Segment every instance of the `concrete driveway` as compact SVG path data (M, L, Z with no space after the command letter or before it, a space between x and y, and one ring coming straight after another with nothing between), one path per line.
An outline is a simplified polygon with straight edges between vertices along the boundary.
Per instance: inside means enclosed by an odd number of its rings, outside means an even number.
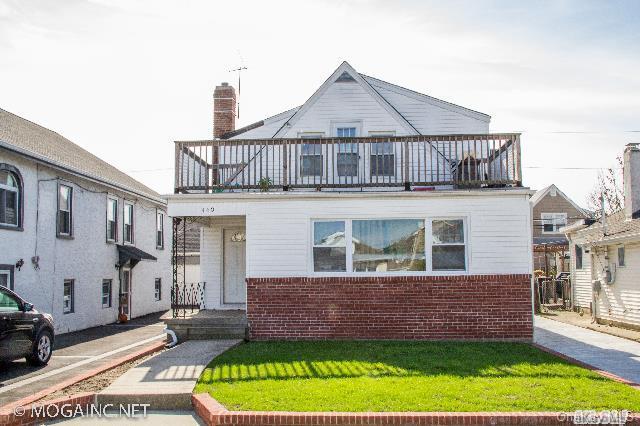
M535 316L534 341L540 345L621 377L634 383L640 383L640 343L634 341L538 316Z
M53 355L48 365L44 367L30 367L24 359L5 364L0 367L0 406L16 401L48 387L54 384L105 364L111 360L125 356L157 341L166 337L163 333L164 324L160 319L164 312L134 319L126 324L114 324L91 328L86 330L56 336Z

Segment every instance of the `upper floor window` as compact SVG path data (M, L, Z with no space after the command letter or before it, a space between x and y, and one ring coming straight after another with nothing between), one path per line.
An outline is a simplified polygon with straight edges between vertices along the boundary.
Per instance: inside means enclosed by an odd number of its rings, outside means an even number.
M133 204L125 202L124 205L123 231L123 242L133 244L134 240L134 208Z
M21 202L21 182L17 172L6 170L11 166L4 166L0 164L0 224L9 227L19 227L21 224L20 210Z
M356 137L356 131L357 131L356 127L337 127L336 130L336 136L339 137Z
M336 163L338 176L346 176L350 177L358 175L358 164L359 162L358 143L342 143L338 145L337 161Z
M164 213L158 210L156 216L156 246L161 249L164 248Z
M107 215L106 234L107 241L117 241L117 229L118 207L118 199L107 198Z
M69 186L61 184L58 187L58 202L57 225L57 234L60 236L72 236L72 223L73 189Z
M322 176L323 164L322 145L318 144L301 144L301 161L300 163L301 167L300 174L302 177L309 176Z
M567 213L542 213L541 216L543 227L543 233L559 233L561 228L567 226Z
M395 176L395 145L391 142L376 142L370 144L370 172L371 176Z

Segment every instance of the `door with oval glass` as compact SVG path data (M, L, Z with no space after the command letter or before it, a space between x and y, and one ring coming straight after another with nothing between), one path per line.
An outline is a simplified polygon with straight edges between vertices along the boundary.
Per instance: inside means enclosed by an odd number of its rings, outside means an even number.
M244 304L246 301L245 265L246 259L246 240L245 229L241 228L230 228L223 231L223 288L222 295L224 304Z

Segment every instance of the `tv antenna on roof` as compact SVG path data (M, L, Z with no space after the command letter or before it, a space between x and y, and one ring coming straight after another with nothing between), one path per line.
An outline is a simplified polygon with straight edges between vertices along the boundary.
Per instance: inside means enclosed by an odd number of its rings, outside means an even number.
M246 66L241 65L237 68L229 70L229 72L237 72L238 74L238 92L237 113L237 118L240 118L240 102L239 102L241 91L241 74L243 70L247 70ZM242 56L241 58L241 63L243 63Z

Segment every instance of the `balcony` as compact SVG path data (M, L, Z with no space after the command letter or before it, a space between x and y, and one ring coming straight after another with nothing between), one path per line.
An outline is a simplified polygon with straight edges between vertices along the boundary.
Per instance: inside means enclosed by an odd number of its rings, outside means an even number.
M511 187L521 187L521 166L520 133L507 134L447 135L431 135L392 137L234 140L175 141L175 193L211 193L229 191L349 190L381 189L392 190L413 190Z

